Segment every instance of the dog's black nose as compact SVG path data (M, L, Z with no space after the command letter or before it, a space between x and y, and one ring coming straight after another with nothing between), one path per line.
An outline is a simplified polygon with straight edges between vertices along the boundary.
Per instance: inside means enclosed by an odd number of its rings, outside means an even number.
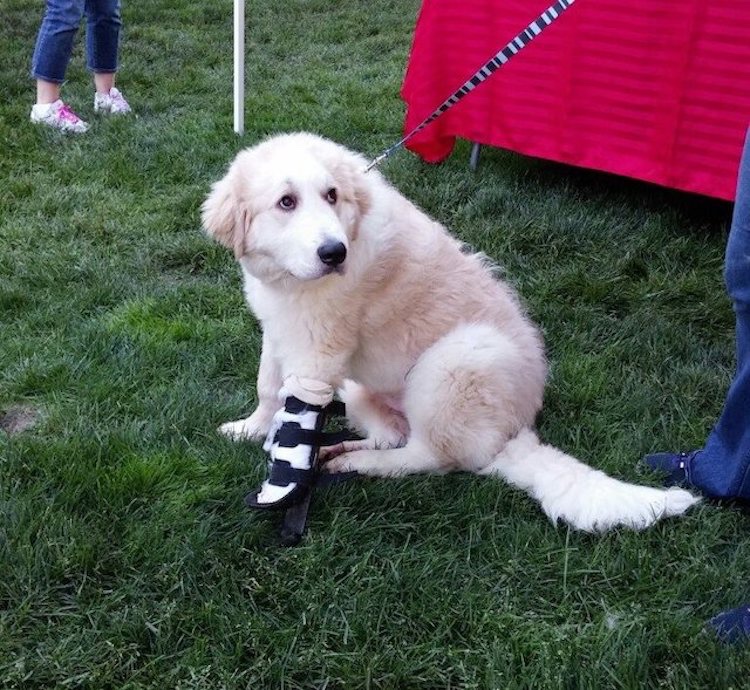
M344 262L346 258L347 250L344 244L338 241L331 241L323 243L318 249L317 253L320 259L324 264L332 266L337 266Z

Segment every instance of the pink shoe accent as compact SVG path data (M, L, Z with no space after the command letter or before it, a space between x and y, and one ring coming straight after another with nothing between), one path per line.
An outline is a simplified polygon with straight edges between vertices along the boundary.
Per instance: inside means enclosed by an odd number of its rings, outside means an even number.
M76 113L71 110L67 104L63 103L63 104L58 110L58 115L59 119L63 121L68 122L73 125L76 125L82 121L80 117Z

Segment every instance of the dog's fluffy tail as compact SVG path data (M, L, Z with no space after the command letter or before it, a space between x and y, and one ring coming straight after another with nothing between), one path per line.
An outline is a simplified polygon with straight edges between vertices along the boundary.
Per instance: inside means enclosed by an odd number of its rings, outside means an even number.
M638 530L649 526L661 518L681 514L701 499L680 488L660 489L622 482L588 466L552 446L542 444L534 432L525 429L510 441L492 463L481 470L480 474L500 476L512 485L526 491L539 501L543 510L554 524L561 519L575 528L589 532L603 531L620 525Z

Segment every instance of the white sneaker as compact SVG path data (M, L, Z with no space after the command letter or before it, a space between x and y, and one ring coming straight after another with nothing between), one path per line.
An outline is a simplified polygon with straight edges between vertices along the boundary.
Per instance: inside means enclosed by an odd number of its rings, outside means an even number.
M131 112L131 108L121 92L116 88L112 87L108 93L103 93L95 92L94 109L96 113L111 114L127 114Z
M59 99L51 104L35 104L32 108L30 119L34 124L42 124L66 133L85 133L89 128L88 123L83 120L65 104L62 100Z

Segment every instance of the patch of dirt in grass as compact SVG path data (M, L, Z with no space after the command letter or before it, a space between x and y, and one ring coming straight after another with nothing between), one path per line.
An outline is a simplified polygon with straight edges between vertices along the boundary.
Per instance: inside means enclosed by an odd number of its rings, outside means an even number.
M4 410L0 409L0 430L9 435L19 434L32 428L37 424L41 417L41 412L33 407L27 406L13 406Z

